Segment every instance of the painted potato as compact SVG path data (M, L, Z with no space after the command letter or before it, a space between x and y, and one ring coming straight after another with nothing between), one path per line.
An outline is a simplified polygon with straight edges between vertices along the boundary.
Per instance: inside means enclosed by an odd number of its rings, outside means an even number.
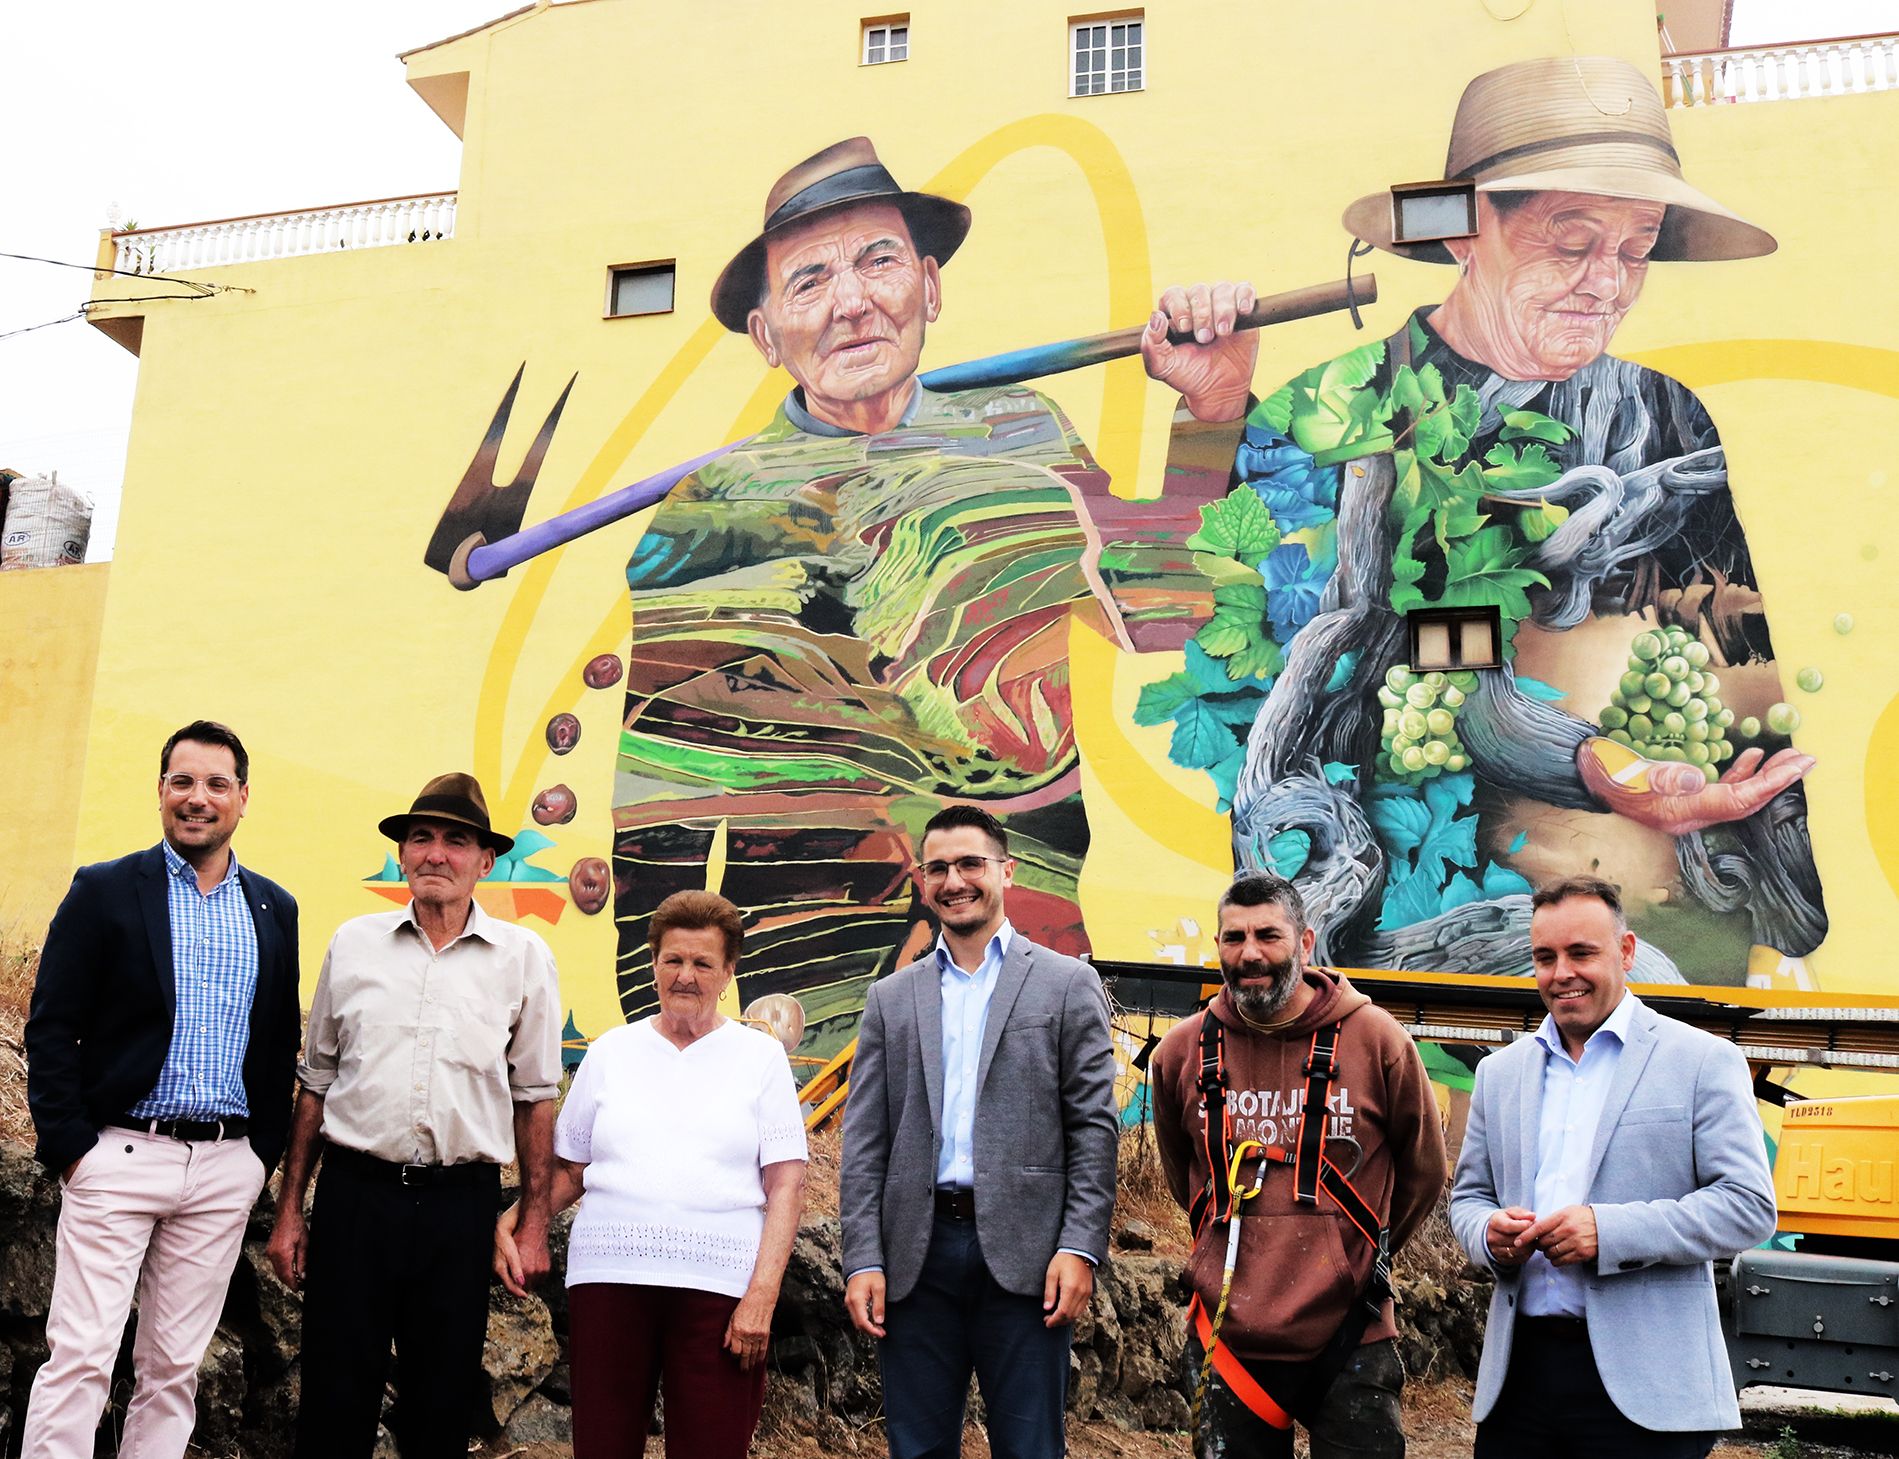
M599 913L605 906L611 893L612 881L610 866L603 858L589 857L577 861L569 872L568 883L573 904L584 914L591 915Z
M563 712L550 719L546 728L546 740L551 750L558 755L569 753L578 743L581 733L581 723L573 713Z
M589 661L582 671L583 682L590 688L599 689L611 687L620 681L624 673L622 662L617 655L609 653L599 655Z
M542 825L566 824L573 820L577 811L577 796L564 782L544 789L537 794L531 805L531 814L536 823Z

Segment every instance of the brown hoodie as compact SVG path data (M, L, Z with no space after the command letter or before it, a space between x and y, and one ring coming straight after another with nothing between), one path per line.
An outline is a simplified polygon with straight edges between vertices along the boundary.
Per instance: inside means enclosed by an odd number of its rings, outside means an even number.
M1315 1028L1342 1020L1337 1071L1328 1093L1332 1136L1351 1136L1362 1149L1357 1167L1347 1172L1354 1187L1389 1224L1394 1252L1402 1247L1431 1209L1447 1178L1446 1150L1436 1101L1415 1045L1395 1021L1333 971L1308 966L1304 974L1315 995L1300 1019L1280 1035L1261 1035L1242 1023L1223 988L1205 1012L1187 1018L1168 1032L1155 1054L1151 1073L1158 1151L1173 1197L1185 1208L1207 1184L1198 1081L1202 1019L1213 1015L1224 1025L1228 1099L1234 1140L1254 1139L1291 1149L1296 1143L1305 1081L1302 1070ZM1316 1208L1295 1206L1291 1166L1269 1166L1261 1194L1243 1204L1242 1232L1234 1283L1220 1338L1242 1358L1301 1362L1321 1353L1370 1275L1374 1250L1322 1191ZM1210 1318L1219 1300L1227 1241L1226 1228L1209 1225L1195 1244L1188 1268L1191 1283ZM1397 1330L1391 1302L1366 1328L1363 1343L1393 1337Z

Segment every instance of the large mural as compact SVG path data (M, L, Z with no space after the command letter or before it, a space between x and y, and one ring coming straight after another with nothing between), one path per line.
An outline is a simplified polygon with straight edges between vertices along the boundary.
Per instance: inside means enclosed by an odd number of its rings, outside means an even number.
M1121 496L1058 402L1033 382L1048 359L977 382L923 372L927 335L954 298L954 257L972 227L1008 227L948 198L903 188L864 137L838 143L789 169L769 192L760 229L718 279L712 313L794 383L760 432L655 480L657 505L625 568L632 626L626 663L589 664L587 684L625 694L613 781L610 879L621 1012L631 1019L654 1008L645 921L671 891L713 884L747 911L743 998L791 992L803 1003L813 1046L833 1045L861 1007L865 983L918 952L933 935L910 882L919 827L946 799L980 802L1004 819L1019 863L1010 915L1030 937L1075 952L1090 947L1076 888L1092 846L1071 678L1071 632L1086 630L1120 652L1176 654L1138 693L1132 725L1168 727L1168 755L1230 820L1234 864L1276 868L1307 892L1325 959L1348 966L1523 973L1530 887L1541 878L1590 869L1623 883L1642 944L1638 978L1736 984L1762 956L1795 970L1827 932L1807 829L1796 713L1782 694L1761 593L1712 420L1683 385L1608 352L1651 267L1762 256L1776 241L1686 182L1653 84L1625 62L1567 58L1513 64L1472 81L1452 123L1446 176L1476 183L1477 234L1424 245L1394 240L1388 192L1351 204L1344 226L1367 245L1445 264L1450 286L1385 339L1362 342L1258 397L1250 285L1212 282L1165 292L1136 342L1152 389L1179 399L1159 494ZM557 403L514 484L489 484L512 387L429 549L432 566L467 577L470 520L519 517L561 412ZM1433 609L1496 609L1502 667L1414 671L1407 614ZM548 782L535 819L557 825L608 787ZM607 866L593 862L573 894L605 907ZM567 714L547 723L550 750L571 749L580 721Z

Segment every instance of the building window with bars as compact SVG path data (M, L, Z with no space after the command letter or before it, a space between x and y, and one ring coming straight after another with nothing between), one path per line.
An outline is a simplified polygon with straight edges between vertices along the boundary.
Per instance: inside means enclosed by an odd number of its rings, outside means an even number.
M675 261L663 261L611 267L609 271L606 317L615 318L671 313L674 307Z
M905 61L908 55L908 16L862 22L862 65L874 65Z
M1119 17L1071 21L1071 96L1075 97L1142 90L1144 86L1144 21L1140 12Z

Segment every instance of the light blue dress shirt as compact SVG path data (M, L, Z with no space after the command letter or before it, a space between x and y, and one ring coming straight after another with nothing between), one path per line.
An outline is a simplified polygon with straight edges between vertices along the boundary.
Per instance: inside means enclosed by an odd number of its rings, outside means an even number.
M1016 935L1006 917L985 947L983 959L973 972L959 968L940 934L935 950L941 994L943 1091L942 1128L936 1182L939 1187L973 1188L975 1181L973 1161L973 1130L977 1100L979 1067L987 1014L1002 964Z
M172 1037L154 1089L127 1112L140 1119L212 1119L249 1114L242 1071L258 974L257 932L243 891L237 858L231 854L225 877L208 893L199 892L195 869L167 842L163 842L175 1001Z
M1639 999L1626 991L1618 1005L1585 1044L1580 1062L1569 1057L1552 1017L1547 1015L1533 1035L1545 1051L1533 1208L1540 1219L1570 1205L1587 1203L1586 1175L1604 1105ZM1558 1267L1538 1251L1524 1265L1520 1310L1524 1315L1580 1318L1585 1316L1587 1264Z

